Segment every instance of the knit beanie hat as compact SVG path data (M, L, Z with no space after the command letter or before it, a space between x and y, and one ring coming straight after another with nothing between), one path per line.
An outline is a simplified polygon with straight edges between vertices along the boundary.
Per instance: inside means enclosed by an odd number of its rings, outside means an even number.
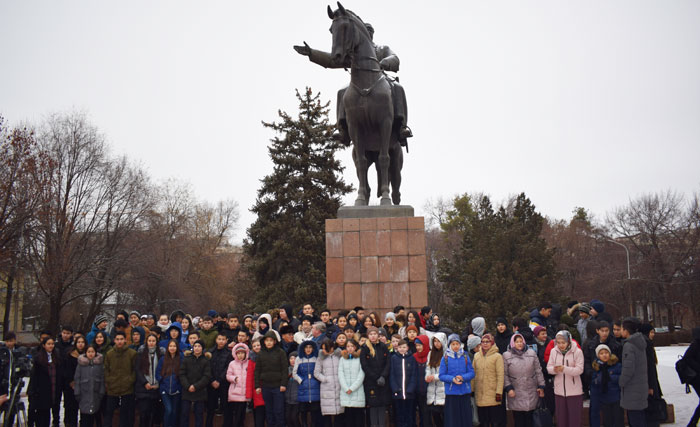
M383 336L388 338L387 331L383 328L378 328L378 332L380 337Z
M415 331L416 333L420 333L419 332L418 328L414 325L411 325L406 328L406 333L411 330Z
M385 320L388 319L392 319L395 323L396 319L396 315L392 312L387 312L385 316Z
M498 317L496 321L496 325L503 324L507 326L508 325L506 319L503 317Z
M591 305L588 303L581 303L579 306L579 311L588 314L590 314Z
M97 325L98 325L104 322L108 322L108 319L106 315L100 314L102 315L97 315L95 318L94 324Z
M135 315L140 318L141 316L141 315L138 311L134 310L129 313L129 318L131 315Z
M214 310L209 310L207 313L208 316L213 318L216 317L217 317L217 312Z
M481 344L481 338L478 336L474 335L469 337L467 343L467 347L469 351L473 351L477 346Z
M590 304L591 307L595 309L598 313L600 313L604 312L605 308L605 304L598 300L592 300Z
M597 346L595 350L596 357L599 355L600 351L605 350L609 352L607 353L611 353L611 352L610 348L606 345L605 344L601 344Z
M379 329L377 327L373 326L372 326L368 328L367 329L367 335L368 335L373 332L379 334Z
M535 327L533 331L534 336L537 337L542 330L546 330L547 329L542 326L539 326L539 325Z
M200 344L203 350L204 350L206 346L203 340L199 339L194 342L193 347L197 344Z

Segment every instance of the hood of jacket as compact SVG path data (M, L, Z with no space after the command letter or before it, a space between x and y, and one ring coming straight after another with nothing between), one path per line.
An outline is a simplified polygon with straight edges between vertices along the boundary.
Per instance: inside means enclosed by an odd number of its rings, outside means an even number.
M444 350L446 355L456 358L463 355L464 351L463 346L461 346L461 341L459 335L455 334L453 334L449 336L447 341L448 343ZM452 350L450 344L455 341L456 341L460 343L460 349L456 352Z
M248 346L244 343L238 343L232 348L232 352L233 360L236 361L240 362L236 356L237 351L241 349L245 351L246 358L241 362L246 362L249 358L250 350Z
M178 335L175 339L179 341L181 339L182 335L182 328L180 323L178 322L173 322L166 330L166 339L169 340L171 339L170 332L171 330L175 329L178 331Z
M422 364L427 362L428 354L430 350L430 342L429 338L425 335L419 335L415 340L420 342L423 346L422 351L414 353L414 357L418 363Z
M141 341L139 342L144 343L146 338L145 335L145 330L140 326L135 326L137 327L132 327L131 332L132 338L135 331L136 332L140 333Z
M307 340L302 342L298 349L298 357L301 358L309 358L318 357L319 349L318 351L318 346L316 342L311 340ZM312 351L311 355L307 355L305 351L305 348L309 346L312 346Z
M441 332L436 332L438 333L433 334L433 338L437 338L441 343L444 352L446 349L448 344L447 341L447 336L445 333ZM430 341L430 346L432 349L432 338Z
M82 366L87 366L91 364L91 363L95 365L99 365L103 364L103 358L102 354L98 353L95 356L92 361L89 360L85 354L83 354L78 357L78 364Z
M269 313L265 313L261 315L260 315L256 324L256 332L262 333L260 330L260 319L266 319L267 321L268 326L268 330L265 334L266 337L268 331L273 329L272 328L272 318L270 314Z
M475 317L471 322L472 329L474 334L480 336L480 337L484 334L485 330L485 319L482 317Z
M170 316L170 321L173 323L178 323L174 321L178 315L184 318L185 317L185 313L182 310L178 309L172 312Z

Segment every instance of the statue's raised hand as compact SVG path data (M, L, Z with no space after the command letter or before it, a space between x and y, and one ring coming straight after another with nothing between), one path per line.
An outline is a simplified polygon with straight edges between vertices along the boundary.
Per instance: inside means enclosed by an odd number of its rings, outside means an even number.
M310 56L311 52L311 49L309 45L304 41L304 45L302 46L297 45L293 46L294 50L301 55L306 56Z

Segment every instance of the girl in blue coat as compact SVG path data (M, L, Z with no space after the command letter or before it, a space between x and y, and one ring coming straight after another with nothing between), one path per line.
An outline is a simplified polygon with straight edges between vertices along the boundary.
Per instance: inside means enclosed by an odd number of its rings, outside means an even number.
M397 349L390 358L390 382L395 410L397 427L406 427L415 426L415 410L414 406L417 386L417 380L422 378L418 371L418 364L412 353L409 352L409 345L405 340L401 340L398 344Z
M318 348L315 342L310 340L302 342L298 351L299 355L295 362L292 377L298 384L297 399L299 403L299 413L302 420L306 420L307 413L311 412L312 422L314 427L323 427L323 419L320 404L320 383L314 374L318 353Z
M616 355L612 354L609 347L605 343L596 347L597 360L591 363L593 369L591 378L590 393L591 403L597 400L598 406L602 409L603 415L603 422L605 426L624 427L624 414L620 404L620 391L619 380L622 370L622 365ZM591 427L600 427L600 418L597 418L597 423L591 423Z
M156 378L158 382L162 401L164 408L164 418L163 427L177 427L178 423L178 415L180 412L180 406L182 394L182 387L179 378L180 367L182 363L183 357L179 349L180 340L172 339L166 346L166 351L164 356L160 357L156 370Z
M471 391L470 382L474 378L475 373L468 356L463 350L459 336L456 334L451 334L448 339L448 347L445 351L445 355L442 360L440 365L439 378L445 385L444 427L450 427L465 426L470 427L472 423L471 403L470 398Z

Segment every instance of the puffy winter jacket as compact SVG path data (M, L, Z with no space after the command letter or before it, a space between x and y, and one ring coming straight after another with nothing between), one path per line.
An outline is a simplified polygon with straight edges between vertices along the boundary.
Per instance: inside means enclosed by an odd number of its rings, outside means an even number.
M229 363L226 375L226 379L230 385L228 389L228 402L243 402L249 400L246 396L246 388L248 380L248 374L252 375L253 371L249 369L249 349L247 345L243 343L239 343L234 346L231 352L233 356L233 360ZM245 359L241 361L236 356L236 352L240 350L245 350Z
M272 338L275 340L275 345L269 349L265 346L263 339L262 347L255 360L255 372L254 379L256 388L269 387L274 388L287 385L288 379L288 369L289 363L286 353L282 350L278 344L277 331L270 330L265 335L265 339Z
M99 411L102 399L105 393L104 378L103 356L98 353L91 361L84 355L78 356L78 365L74 377L74 392L76 400L79 402L80 413L93 415Z
M338 371L338 379L340 387L340 404L344 407L365 408L365 399L363 383L365 376L361 366L359 351L352 354L346 354L340 361ZM350 395L346 394L348 389L353 390Z
M375 353L374 357L367 345L362 346L360 360L365 377L364 382L366 403L370 407L377 407L389 405L391 402L391 390L389 384L389 371L390 367L389 360L390 353L387 346L380 342L373 346ZM380 377L386 382L381 387L377 382Z
M492 345L485 356L481 350L475 354L473 364L475 375L472 385L475 393L476 401L476 405L480 407L499 406L501 402L496 401L496 394L503 394L504 380L504 370L503 357L499 352L497 346Z
M285 392L285 403L288 405L298 405L298 383L293 380L288 382ZM291 378L293 371L293 365L288 368L289 372L289 377Z
M293 379L299 384L298 393L298 402L316 402L320 401L320 384L314 375L315 368L318 354L318 348L315 342L311 341L306 341L301 344L299 351L299 355L296 360L293 372ZM312 352L309 356L304 353L307 346L312 346Z
M598 399L603 403L610 403L619 402L620 398L620 392L619 379L622 372L622 365L616 355L612 354L607 363L597 360L592 363L592 375L590 389L591 399ZM605 392L603 383L604 381L605 371L607 371L609 378L605 387Z
M584 370L584 358L583 351L572 341L571 347L564 356L556 344L550 354L547 369L550 374L554 376L554 391L555 395L567 397L570 396L577 396L583 394L581 376ZM554 366L564 366L564 372L557 374L554 370Z
M200 338L205 344L205 348L215 348L216 344L216 338L218 334L218 330L212 327L208 330L200 329L199 332Z
M508 409L516 411L531 411L537 408L539 400L537 388L545 389L545 382L537 354L531 349L526 348L522 351L516 350L512 344L510 349L503 354L504 366L504 393L514 390L515 394L515 398L507 397Z
M177 394L182 392L182 387L179 378L178 373L169 374L165 377L162 376L162 370L164 362L164 357L170 357L167 353L159 359L159 360L156 372L156 377L160 385L160 393L172 395ZM180 365L182 365L183 358L182 354L178 352L179 353L175 356L180 358Z
M251 359L248 364L248 371L252 375L247 375L246 382L246 400L252 400L255 408L265 405L262 393L255 393L255 381L256 363Z
M115 347L106 353L104 363L105 381L106 391L108 396L121 396L134 394L136 377L135 375L136 351L125 346L120 349Z
M342 405L341 407L340 397L341 389L338 376L339 365L341 358L341 349L335 349L332 354L327 354L322 350L317 358L314 375L320 382L320 398L322 415L336 415L344 412Z
M208 396L207 391L207 387L211 380L211 370L210 363L207 356L202 354L198 357L193 354L186 355L180 366L179 380L183 387L183 392L182 399L190 401L206 401ZM191 385L195 387L195 392L188 391Z
M466 352L462 351L456 353L449 348L446 349L440 365L439 378L445 385L445 395L463 395L472 393L471 382L475 375L471 362ZM458 375L463 378L462 384L457 384L452 381Z
M433 368L431 368L429 364L433 351L432 349L428 356L428 363L425 368L425 373L424 373L426 381L428 376L433 376L433 380L429 383L427 383L427 404L432 405L443 406L445 402L445 384L439 379L440 365ZM433 338L431 338L431 344L433 343L433 339L436 338L441 342L443 354L445 349L447 348L447 338L445 334L440 332L434 334Z
M622 371L619 380L621 391L620 407L629 410L644 410L648 405L648 382L646 352L646 341L641 333L636 332L627 339L623 345Z
M395 351L390 358L390 382L393 399L407 400L414 399L416 394L418 375L418 371L417 362L411 353L403 355ZM419 380L423 380L422 375Z
M222 349L216 348L207 351L211 356L209 360L211 369L211 382L216 381L220 383L220 387L228 388L229 382L227 379L227 374L230 362L234 360L235 354L225 345Z
M158 343L159 347L163 348L166 353L167 351L167 347L171 338L170 334L171 330L177 330L178 334L174 340L178 342L179 347L178 347L180 351L184 351L186 349L186 345L181 341L182 331L180 322L174 322L168 327L164 333L164 338Z

